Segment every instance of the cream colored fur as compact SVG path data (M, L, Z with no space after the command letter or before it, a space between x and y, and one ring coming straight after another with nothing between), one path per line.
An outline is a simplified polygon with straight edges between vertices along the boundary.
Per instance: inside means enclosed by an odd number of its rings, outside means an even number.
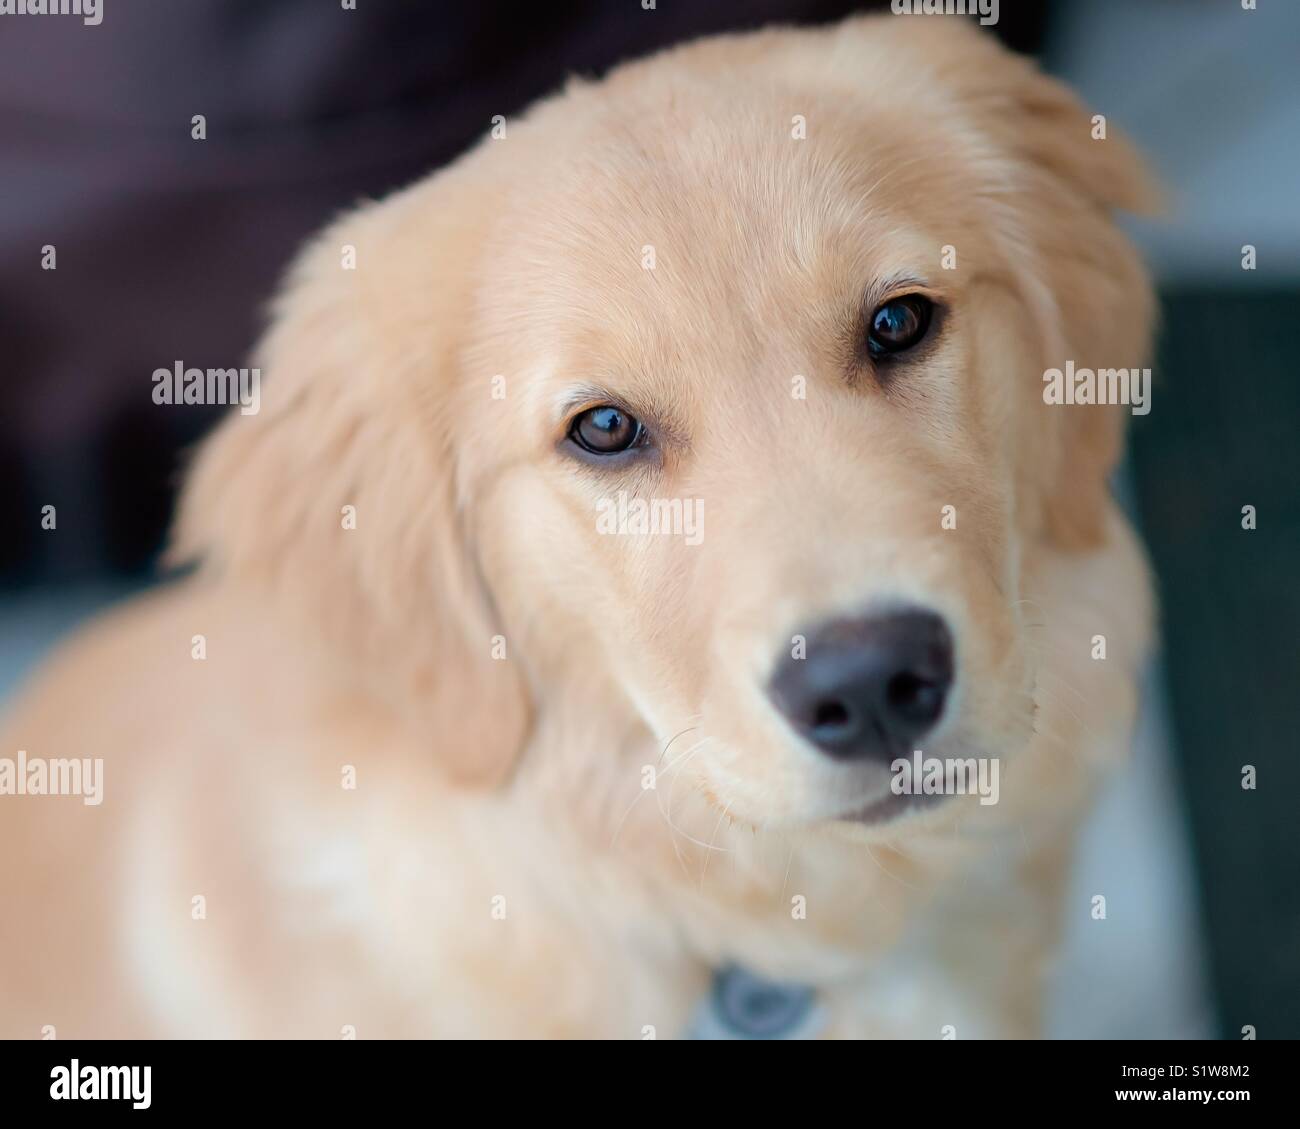
M683 1031L716 966L729 961L819 987L831 1036L1033 1035L1075 828L1097 777L1125 751L1151 611L1143 556L1107 494L1125 409L1044 406L1044 368L1144 364L1154 308L1146 275L1110 216L1149 198L1139 164L1120 139L1092 140L1088 115L1063 89L958 20L869 18L818 31L781 30L704 41L569 87L441 173L340 219L300 257L258 357L267 377L261 414L230 419L197 453L178 524L176 558L202 561L201 570L98 620L59 652L19 699L2 729L0 755L103 757L106 795L100 808L69 798L0 798L0 1034L79 1036L493 1036L669 1037ZM946 614L957 638L958 698L929 752L1002 757L1001 802L988 808L965 796L876 827L837 818L885 790L887 777L823 759L782 725L762 686L795 631L824 617L901 600ZM947 311L925 354L886 389L846 363L845 326L863 295L904 275L919 279ZM566 398L582 387L614 390L670 424L657 465L619 472L592 470L560 451ZM595 503L618 492L706 500L704 542L597 535Z

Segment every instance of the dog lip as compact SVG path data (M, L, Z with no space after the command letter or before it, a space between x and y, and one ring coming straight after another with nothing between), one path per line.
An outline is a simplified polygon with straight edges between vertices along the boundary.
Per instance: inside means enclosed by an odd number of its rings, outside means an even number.
M917 791L900 793L893 791L892 786L883 796L879 797L836 817L836 821L870 826L890 822L909 812L932 809L962 793ZM975 756L974 752L960 754Z
M942 794L901 794L890 791L883 796L836 818L840 822L850 822L869 826L892 821L909 811L932 807L949 798Z

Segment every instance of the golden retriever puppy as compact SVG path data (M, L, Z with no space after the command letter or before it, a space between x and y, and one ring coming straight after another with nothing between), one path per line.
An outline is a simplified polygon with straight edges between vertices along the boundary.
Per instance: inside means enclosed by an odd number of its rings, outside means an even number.
M703 1032L940 1038L1033 1034L1056 935L1072 834L1096 776L1125 749L1150 615L1143 556L1107 492L1129 406L1048 402L1048 371L1143 365L1154 309L1147 276L1111 212L1142 207L1149 191L1135 156L1059 86L961 20L885 18L708 39L567 87L428 180L343 217L311 244L292 271L257 360L266 377L260 413L233 415L196 454L178 521L175 556L198 570L102 619L65 646L19 700L3 729L4 758L102 760L102 803L66 796L0 796L0 1017L7 1036L508 1036L675 1037Z

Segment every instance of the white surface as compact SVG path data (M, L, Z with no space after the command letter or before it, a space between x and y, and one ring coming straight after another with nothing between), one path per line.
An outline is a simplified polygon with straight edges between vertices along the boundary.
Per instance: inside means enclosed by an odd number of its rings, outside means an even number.
M1155 685L1148 686L1131 761L1109 784L1083 832L1067 899L1067 930L1048 1009L1047 1032L1053 1038L1209 1038L1214 1033L1204 978L1194 874L1168 745L1162 696ZM1106 919L1097 921L1091 914L1095 894L1106 898Z

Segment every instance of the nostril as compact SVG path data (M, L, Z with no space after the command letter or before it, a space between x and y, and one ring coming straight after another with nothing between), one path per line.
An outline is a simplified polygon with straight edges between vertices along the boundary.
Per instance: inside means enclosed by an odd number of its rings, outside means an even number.
M911 672L902 672L890 678L886 690L886 701L890 710L909 720L924 723L936 720L942 710L946 693L940 686Z
M812 721L812 728L820 733L827 733L840 730L847 726L850 720L849 712L842 702L832 700L819 703L816 708Z

